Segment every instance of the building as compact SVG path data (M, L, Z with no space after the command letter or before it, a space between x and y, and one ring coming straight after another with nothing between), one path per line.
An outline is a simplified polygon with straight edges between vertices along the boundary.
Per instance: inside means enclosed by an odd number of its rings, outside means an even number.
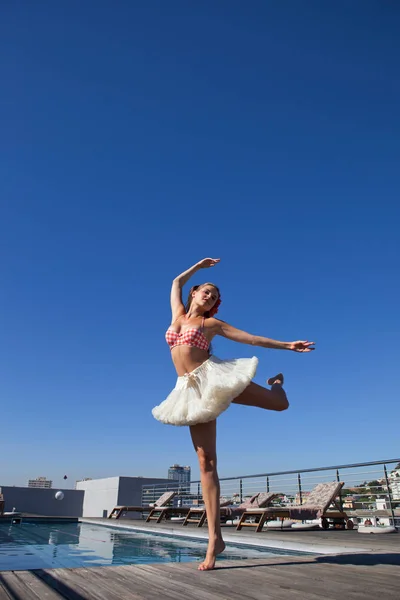
M81 482L81 481L85 482L86 481L90 481L93 479L89 477L90 478L84 478L81 480L77 480L75 483L75 489L79 489L78 488L77 484Z
M184 486L188 491L190 490L191 472L191 466L181 466L176 464L171 466L168 470L168 479L176 481L180 484L189 484Z
M77 490L84 492L84 496L82 517L108 517L115 506L127 506L134 507L147 506L159 498L168 489L168 480L159 478L129 477L116 476L114 477L99 479L87 479L76 483ZM123 516L133 519L143 519L143 513L136 511L127 511Z
M400 468L396 468L390 473L388 477L392 496L392 499L397 501L400 500Z
M159 498L168 488L169 480L165 478L123 477L116 477L79 481L76 485L77 489L52 488L4 486L0 478L0 492L4 497L5 504L4 508L5 512L17 511L29 515L53 517L71 517L75 518L84 517L107 517L115 506L128 506L135 507L147 506ZM121 516L133 519L142 519L144 512L131 511ZM61 500L56 498L56 490L64 492ZM46 482L52 484L46 478L42 478Z
M56 489L63 492L63 497L61 501L56 498L56 490L51 488L19 486L7 486L1 485L0 490L4 497L5 504L4 508L5 512L21 512L29 516L64 517L71 517L76 518L82 516L83 503L84 497L84 491L79 491L60 488Z
M343 500L343 508L346 509L354 509L356 508L356 504L355 499L353 496L346 496Z
M28 482L28 487L31 488L51 489L52 487L52 482L51 480L47 480L46 477L39 477L31 481L30 479Z

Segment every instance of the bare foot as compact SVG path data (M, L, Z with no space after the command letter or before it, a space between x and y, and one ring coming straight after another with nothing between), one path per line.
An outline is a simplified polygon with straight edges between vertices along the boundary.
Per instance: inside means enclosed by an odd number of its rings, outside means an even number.
M275 385L273 384L283 385L284 381L284 377L282 373L280 373L275 376L268 379L267 382L268 385Z
M220 554L224 551L225 547L225 543L222 538L216 539L215 545L213 544L210 548L210 542L206 554L205 560L199 565L198 570L203 571L213 570L215 568L216 556Z

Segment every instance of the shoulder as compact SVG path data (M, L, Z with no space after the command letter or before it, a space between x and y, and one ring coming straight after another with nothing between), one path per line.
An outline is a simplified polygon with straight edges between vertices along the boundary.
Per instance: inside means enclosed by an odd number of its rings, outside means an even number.
M219 319L217 319L213 317L210 317L205 319L204 324L206 328L215 331L219 331L225 322Z

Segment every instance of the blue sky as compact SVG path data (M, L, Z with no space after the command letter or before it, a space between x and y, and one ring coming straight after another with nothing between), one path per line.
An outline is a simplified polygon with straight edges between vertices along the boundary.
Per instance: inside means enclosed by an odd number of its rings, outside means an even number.
M166 397L176 380L164 334L170 318L168 297L171 278L205 256L222 257L211 276L222 290L221 318L246 331L284 340L316 339L317 351L309 355L250 348L217 338L213 349L219 357L259 356L260 362L255 381L262 384L269 375L284 371L291 408L282 414L234 406L220 418L218 433L220 476L227 476L398 457L399 256L399 80L398 76L400 9L396 3L373 2L221 1L88 2L25 2L3 6L0 75L2 80L1 147L0 379L1 383L0 440L2 461L0 485L25 485L28 478L45 474L59 486L65 473L71 486L78 478L120 475L165 476L170 463L190 464L198 474L188 430L159 424L150 409ZM197 283L210 276L203 272L194 278Z

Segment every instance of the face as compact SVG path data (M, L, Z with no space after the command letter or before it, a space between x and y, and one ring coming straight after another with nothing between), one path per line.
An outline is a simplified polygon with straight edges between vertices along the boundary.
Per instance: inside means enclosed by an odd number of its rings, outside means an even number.
M194 292L193 295L193 299L197 305L202 307L206 313L208 311L215 305L219 297L219 294L215 287L207 284Z

